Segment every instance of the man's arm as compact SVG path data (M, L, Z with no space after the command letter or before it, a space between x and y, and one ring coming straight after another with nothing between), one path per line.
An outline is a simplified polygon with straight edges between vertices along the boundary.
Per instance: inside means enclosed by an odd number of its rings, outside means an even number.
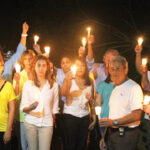
M121 118L116 119L114 119L118 121L118 125L116 126L125 126L131 123L133 123L137 121L140 121L142 112L142 110L138 109L139 110L135 110L131 112L131 113ZM114 126L114 120L108 118L104 118L100 120L100 125L103 126Z
M142 62L141 58L142 46L137 45L135 48L136 56L135 64L136 66L137 71L141 74L142 74L141 71L141 60Z

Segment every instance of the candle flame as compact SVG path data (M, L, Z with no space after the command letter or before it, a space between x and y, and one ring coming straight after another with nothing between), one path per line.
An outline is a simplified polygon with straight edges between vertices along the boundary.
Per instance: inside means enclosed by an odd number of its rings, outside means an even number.
M39 40L39 36L37 34L36 36L35 34L34 39L35 44L37 44L38 40Z
M144 105L145 105L149 104L150 100L150 96L145 95L144 98Z
M21 67L18 63L15 65L15 69L17 73L19 73L21 69Z
M100 106L96 106L95 109L96 115L100 116L101 111L101 107Z
M76 65L74 65L71 67L71 71L73 74L75 76L77 68Z
M47 46L43 49L45 49L45 53L48 54L50 53L50 48L51 47Z
M142 37L139 37L138 40L138 45L141 46L143 42L144 41Z
M85 37L83 37L82 40L82 44L85 49L85 47L87 42Z
M142 65L145 66L147 65L147 60L148 59L144 58L142 60Z
M91 28L89 26L87 29L88 32L88 36L90 36Z

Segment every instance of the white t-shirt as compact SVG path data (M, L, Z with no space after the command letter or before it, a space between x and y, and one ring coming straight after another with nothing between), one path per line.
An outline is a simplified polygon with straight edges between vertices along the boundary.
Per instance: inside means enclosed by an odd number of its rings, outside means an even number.
M57 83L54 83L53 87L51 89L47 80L41 91L37 86L34 85L33 81L29 80L24 84L22 95L21 104L20 109L22 110L26 107L28 107L33 103L36 101L38 101L39 104L38 105L33 111L34 112L42 112L44 109L44 116L43 116L39 118L29 114L26 114L25 119L25 121L36 126L42 127L43 126L53 126L53 119L52 114L55 114L59 112L58 102L58 87Z
M83 90L81 96L77 97L73 97L72 104L68 106L65 103L64 108L64 114L70 114L72 115L80 118L85 116L89 114L89 112L88 107L85 107L85 103L89 100L86 97L86 93L91 93L92 89L92 86L89 86ZM70 89L70 92L77 90L79 90L79 88L76 83L75 80L72 80L72 85Z
M145 113L145 114L144 118L148 120L150 120L150 119L149 115ZM148 70L147 75L149 81L150 83L150 70L149 72Z
M130 79L120 85L115 87L113 91L112 92L109 103L109 109L110 107L109 114L109 118L114 120L117 119L121 118L129 114L134 110L138 109L142 109L143 93L141 87L134 81ZM139 125L140 123L140 121L134 123L129 127L134 127Z
M148 79L150 83L150 72L149 70L147 74L148 78Z

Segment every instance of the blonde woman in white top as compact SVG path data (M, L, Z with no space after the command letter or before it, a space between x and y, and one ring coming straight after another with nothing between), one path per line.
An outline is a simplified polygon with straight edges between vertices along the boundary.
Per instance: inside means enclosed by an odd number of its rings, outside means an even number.
M88 129L92 129L96 123L96 119L94 114L92 114L92 121L90 125L90 121L88 104L90 103L86 96L89 92L92 96L92 86L88 73L88 71L85 60L84 58L78 57L75 62L75 64L77 67L76 75L74 79L73 76L71 72L67 73L63 83L63 85L61 89L61 94L66 97L66 102L64 108L64 123L65 143L65 150L85 150L87 145L85 144L87 143ZM92 112L93 112L93 108L91 107Z
M33 67L33 78L32 82L31 80L28 81L24 84L22 97L21 104L21 110L26 113L24 125L25 129L25 132L29 148L29 150L50 150L51 141L52 137L53 129L53 115L59 112L58 103L58 85L51 78L50 71L49 62L47 58L43 56L39 56L34 60Z

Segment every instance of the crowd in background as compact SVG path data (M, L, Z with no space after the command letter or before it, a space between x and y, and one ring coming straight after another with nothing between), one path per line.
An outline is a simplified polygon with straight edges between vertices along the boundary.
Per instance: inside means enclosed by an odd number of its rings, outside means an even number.
M135 61L137 70L141 75L141 86L128 77L128 63L125 57L121 56L117 49L108 49L104 54L103 59L103 63L95 63L93 52L93 44L95 40L93 35L87 35L87 56L85 47L80 47L77 56L72 59L66 55L62 56L61 61L61 68L54 67L55 63L50 60L49 54L42 53L40 47L37 43L32 46L34 50L26 49L27 34L30 26L25 22L22 27L21 39L18 45L16 52L9 58L6 57L1 49L0 56L0 149L5 150L13 149L14 144L16 150L50 150L53 145L53 139L56 133L61 140L56 143L61 150L81 150L90 149L88 145L92 140L92 136L90 134L97 124L99 129L98 131L101 137L98 142L99 149L116 150L135 150L138 142L139 132L139 128L142 111L145 111L145 117L149 126L150 103L144 103L144 98L142 88L145 90L150 91L150 73L147 66L142 64L142 45L138 45L135 47L136 59ZM148 149L150 149L150 128L148 125L147 144ZM97 118L95 109L97 106L101 106L101 112ZM20 71L15 70L16 63L19 63L21 67ZM17 145L12 140L12 133L14 134L17 140ZM76 66L76 72L74 73L71 68L72 64ZM57 134L55 130L57 127Z

